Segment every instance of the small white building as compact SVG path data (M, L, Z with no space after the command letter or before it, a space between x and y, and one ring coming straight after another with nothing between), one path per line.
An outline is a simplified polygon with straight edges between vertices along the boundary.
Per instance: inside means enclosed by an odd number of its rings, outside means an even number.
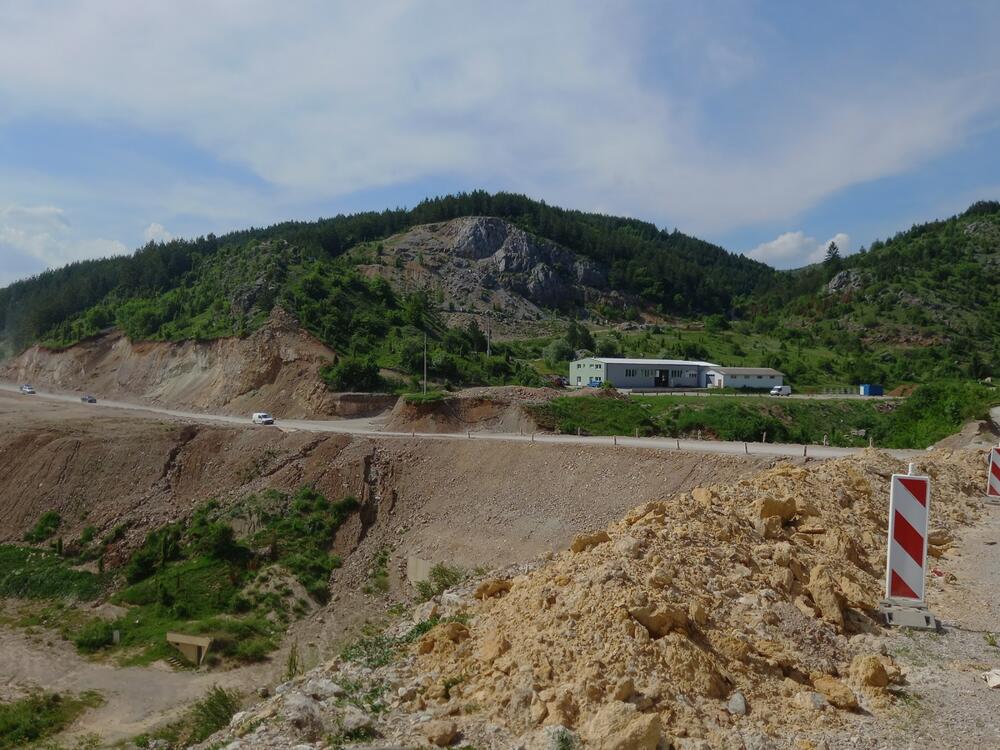
M685 387L704 388L708 386L707 373L720 367L709 362L659 359L640 359L597 357L590 357L571 362L569 370L569 384L573 386L598 387L607 382L617 388L636 389L670 388Z
M723 367L715 366L707 371L707 387L732 388L770 389L775 386L784 385L783 378L783 373L771 368L731 367Z

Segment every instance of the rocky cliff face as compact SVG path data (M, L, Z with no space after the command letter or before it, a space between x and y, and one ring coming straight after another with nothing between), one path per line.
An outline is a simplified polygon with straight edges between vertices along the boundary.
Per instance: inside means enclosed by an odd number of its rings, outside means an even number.
M535 236L501 219L490 217L464 217L447 222L416 227L387 241L375 261L361 266L367 273L386 277L393 285L406 291L421 289L435 295L444 310L459 313L490 313L496 320L521 321L550 317L557 311L570 311L598 301L621 306L629 303L621 295L608 289L607 270L596 263L552 242Z

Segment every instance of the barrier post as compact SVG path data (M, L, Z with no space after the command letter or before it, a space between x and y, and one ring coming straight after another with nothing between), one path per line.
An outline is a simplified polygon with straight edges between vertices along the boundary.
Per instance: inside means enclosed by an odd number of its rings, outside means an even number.
M745 454L748 454L748 445L745 441L744 444Z
M679 439L675 439L676 441L676 449L679 450L680 450Z
M937 630L940 623L929 611L924 600L926 579L930 493L930 478L916 474L916 465L910 462L907 474L893 474L890 480L889 514L886 567L885 598L879 602L878 609L886 624L919 629Z
M613 437L613 443L616 447L617 445L617 437L615 434Z
M992 505L1000 505L1000 445L990 449L987 459L988 460L986 498L985 502Z

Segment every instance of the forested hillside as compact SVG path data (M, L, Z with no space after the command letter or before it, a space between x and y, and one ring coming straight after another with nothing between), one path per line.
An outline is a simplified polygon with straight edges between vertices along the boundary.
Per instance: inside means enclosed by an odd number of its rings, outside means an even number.
M824 263L776 276L760 288L757 293L740 301L739 311L753 332L776 335L787 343L785 357L773 365L796 368L796 352L819 347L842 355L842 360L825 366L841 368L848 380L895 383L949 377L985 377L1000 371L1000 202L984 201L953 217L916 226L846 258L833 254Z
M556 208L517 194L475 192L424 201L413 209L365 213L310 222L290 222L228 234L148 245L129 256L78 263L0 289L0 343L11 354L37 342L63 348L115 325L135 340L207 339L253 332L277 304L295 315L304 327L337 351L341 361L326 374L332 387L382 388L386 369L413 378L422 370L424 335L428 336L431 376L452 384L540 382L529 360L539 360L547 340L495 342L486 356L486 338L475 321L449 329L447 311L433 295L371 273L371 258L381 256L382 242L414 227L469 216L495 216L569 251L599 270L604 286L623 301L618 310L588 308L586 300L552 311L563 319L634 318L639 312L706 323L701 339L668 341L668 327L642 339L603 335L590 345L609 353L692 355L782 368L797 383L909 382L990 375L1000 366L1000 296L996 279L1000 266L1000 203L977 203L961 215L915 227L844 259L834 252L825 263L782 273L700 240L641 221ZM548 348L556 372L580 340ZM393 258L400 278L414 275ZM406 263L422 263L419 251Z

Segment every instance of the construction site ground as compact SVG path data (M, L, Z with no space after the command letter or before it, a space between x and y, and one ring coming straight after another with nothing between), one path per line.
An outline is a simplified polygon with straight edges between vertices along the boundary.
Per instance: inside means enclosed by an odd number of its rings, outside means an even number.
M83 658L53 632L0 627L0 680L7 694L29 689L101 691L106 703L82 716L69 734L97 732L111 743L140 733L174 716L213 684L237 687L250 697L258 687L279 683L288 644L296 642L307 656L307 666L326 663L365 621L387 623L391 606L412 593L403 573L408 555L471 569L504 568L565 548L579 534L608 526L641 504L708 485L731 484L782 463L810 466L816 461L770 454L714 455L648 442L617 449L609 440L551 442L460 437L381 435L371 419L356 422L357 435L256 429L235 418L208 417L196 422L187 414L136 409L133 405L97 410L77 402L27 397L3 392L0 401L0 539L17 540L42 511L62 502L69 534L96 520L106 528L117 518L131 520L128 542L134 545L151 527L188 514L197 503L216 496L230 503L267 486L288 490L314 482L331 496L354 493L373 509L370 519L339 538L346 564L332 579L333 602L291 626L282 649L266 664L224 672L172 671L166 665L125 669ZM802 732L797 748L899 748L1000 746L995 714L1000 705L1000 690L988 690L981 673L1000 666L1000 652L992 635L1000 626L1000 509L987 508L969 515L972 525L957 529L952 546L931 564L929 604L946 625L943 633L876 633L872 643L889 652L906 676L900 699L889 712L853 714L840 726ZM389 595L362 593L374 556L387 547L392 551ZM87 494L88 483L100 479L99 493Z

